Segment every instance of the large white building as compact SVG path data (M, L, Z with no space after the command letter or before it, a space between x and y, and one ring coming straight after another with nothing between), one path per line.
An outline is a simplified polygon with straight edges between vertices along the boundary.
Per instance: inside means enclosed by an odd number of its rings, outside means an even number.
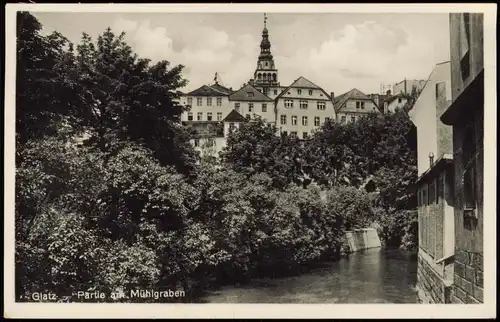
M208 127L217 128L224 128L223 121L233 110L247 119L251 119L257 116L274 125L278 128L277 135L282 134L294 135L300 138L305 138L311 134L329 119L336 120L333 98L323 89L309 80L301 76L288 86L282 86L279 81L279 72L271 52L271 44L265 18L257 65L252 78L245 85L238 89L227 88L219 84L216 75L214 85L204 85L197 89L181 96L181 104L187 106L188 110L182 114L181 119L184 124L193 128L198 132L203 133L205 137L211 136L204 129ZM210 131L215 138L219 137L215 142L222 141L220 137L225 138L226 134L221 131ZM197 145L199 140L193 139L193 144Z

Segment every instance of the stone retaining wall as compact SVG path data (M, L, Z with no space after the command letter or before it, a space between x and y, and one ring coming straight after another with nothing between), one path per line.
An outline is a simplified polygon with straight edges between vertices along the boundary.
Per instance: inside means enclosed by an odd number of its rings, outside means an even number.
M465 304L472 304L483 303L483 257L481 253L474 253L458 249L455 256L454 271L454 283L451 298L452 303Z
M361 229L350 231L345 231L345 243L349 251L350 252L354 252L367 249L381 247L381 242L376 229L372 228L364 228L366 229Z
M417 283L418 298L421 303L428 304L442 304L451 302L451 288L428 262L419 253L418 258Z

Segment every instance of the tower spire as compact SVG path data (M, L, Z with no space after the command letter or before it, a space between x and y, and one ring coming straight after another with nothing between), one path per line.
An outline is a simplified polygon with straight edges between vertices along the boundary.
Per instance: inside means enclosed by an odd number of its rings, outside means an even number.
M264 27L266 30L267 26L267 17L265 12L264 14Z

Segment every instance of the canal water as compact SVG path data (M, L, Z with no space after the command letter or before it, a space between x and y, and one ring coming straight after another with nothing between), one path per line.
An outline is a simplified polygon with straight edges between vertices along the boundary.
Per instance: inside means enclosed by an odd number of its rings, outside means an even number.
M202 302L207 303L356 303L360 304L377 303L417 303L417 296L415 288L417 271L417 261L415 255L396 250L389 250L377 248L350 254L349 258L344 259L334 262L326 262L320 263L303 275L283 278L269 279L254 279L249 285L224 287L211 291L202 298Z

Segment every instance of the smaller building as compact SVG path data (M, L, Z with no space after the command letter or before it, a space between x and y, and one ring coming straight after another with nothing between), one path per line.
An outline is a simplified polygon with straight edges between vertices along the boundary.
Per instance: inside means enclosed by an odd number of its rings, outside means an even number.
M411 94L413 90L414 91L420 92L423 88L425 86L426 80L420 80L412 79L414 80L405 79L395 84L394 83L392 90L393 95L402 94L408 95Z
M373 99L373 98L365 94L358 89L354 88L348 92L333 98L335 113L336 111L336 121L342 124L345 124L350 122L354 122L361 117L371 113L380 113L379 108Z
M195 150L199 152L202 159L211 159L216 160L219 158L219 154L223 149L226 146L227 138L230 132L238 128L243 123L249 120L235 110L233 110L220 122L213 122L202 127L201 130L194 132L193 137L190 141ZM193 124L187 126L193 128Z
M217 83L217 81L211 85L204 85L188 93L181 95L180 104L187 107L187 111L183 112L181 116L181 122L195 122L206 121L210 122L215 121L221 121L231 110L231 105L228 98L233 91Z
M329 119L335 119L335 111L331 97L325 90L303 77L300 77L278 95L275 99L276 113L276 125L280 134L287 134L304 139L308 137Z
M274 108L274 100L262 93L256 88L249 83L230 95L229 99L232 109L249 119L255 118L255 116L259 116L266 122L275 124L276 114Z
M400 110L404 108L408 102L407 96L404 94L400 93L395 95L391 95L384 100L382 104L383 108L383 113L393 113L397 110Z

